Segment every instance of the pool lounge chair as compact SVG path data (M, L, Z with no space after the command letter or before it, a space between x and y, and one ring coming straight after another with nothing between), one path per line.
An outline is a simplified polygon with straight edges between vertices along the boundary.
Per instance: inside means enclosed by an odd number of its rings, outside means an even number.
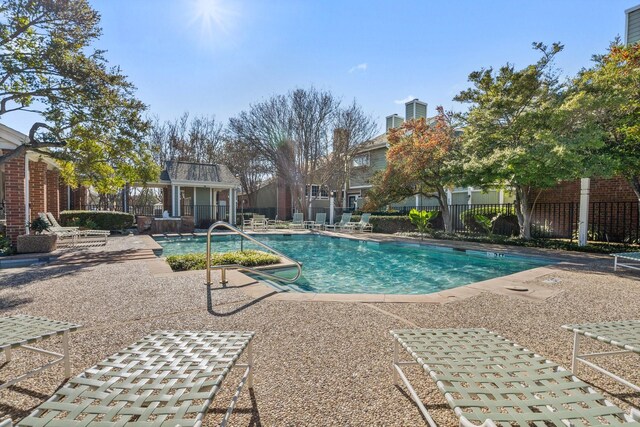
M47 319L47 318L24 315L13 315L0 318L0 350L4 351L7 364L12 360L12 350L17 349L23 349L55 357L56 358L39 367L0 384L0 389L6 388L35 375L61 362L64 366L65 378L70 378L71 370L69 350L69 333L81 328L81 325ZM31 345L43 339L62 335L62 342L63 352L59 353L34 347Z
M558 365L496 334L483 329L415 329L390 331L395 340L393 366L395 384L401 379L427 422L432 427L436 424L404 374L402 367L409 365L420 365L436 384L459 419L459 426L505 427L510 426L596 426L611 425L640 426L640 412L632 409L630 415L611 403L589 386ZM412 361L399 361L399 347L403 347L411 356Z
M46 222L49 225L50 229L60 230L67 231L74 231L79 229L79 227L64 227L60 226L58 222L56 221L54 216L50 213L48 211L45 215L45 213L38 213L39 218Z
M617 271L618 267L623 267L631 269L640 270L640 252L627 252L625 253L615 253L610 255L614 257L614 271ZM626 261L620 263L619 259L619 258ZM627 262L628 261L634 261L634 264Z
M293 215L293 219L290 225L289 224L289 228L294 229L304 229L304 214L302 213L294 213Z
M362 232L367 231L372 232L373 227L369 222L371 215L370 213L365 213L361 215L361 220L358 222L349 222L342 228L346 231L351 231Z
M73 246L86 245L92 245L98 243L107 243L107 239L110 235L110 231L104 230L79 229L79 227L62 227L51 213L47 212L47 214L39 213L40 218L44 219L50 226L49 231L59 236L59 243L65 244L69 241Z
M572 371L576 376L578 373L578 364L582 363L601 373L640 393L640 386L632 383L612 373L601 366L596 364L592 359L599 357L629 353L634 353L640 356L640 320L630 320L628 321L619 321L583 324L574 324L564 325L561 327L574 333L572 360ZM581 354L579 349L582 336L590 338L619 348L621 350L601 353L589 353Z
M325 229L329 229L330 227L334 232L337 228L338 229L342 230L351 220L352 213L347 213L343 214L339 223L325 225Z
M267 230L268 228L267 226L268 222L265 215L253 215L253 217L251 220L251 226L252 230Z
M325 228L326 222L326 213L317 213L316 216L315 221L309 222L309 228L321 230Z
M252 332L221 332L157 331L70 380L17 425L24 426L66 425L85 426L95 423L104 426L130 425L159 426L200 426L202 421L227 374L234 367L246 368L221 425L226 425L245 383L252 389L253 360L251 346ZM246 348L248 360L245 364L236 363Z

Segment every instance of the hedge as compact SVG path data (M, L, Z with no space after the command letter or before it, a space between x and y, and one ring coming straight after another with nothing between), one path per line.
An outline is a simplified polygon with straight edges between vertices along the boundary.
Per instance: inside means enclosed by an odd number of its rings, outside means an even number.
M213 253L211 259L211 265L215 265L238 264L243 266L252 267L276 264L281 260L278 256L261 251L253 250L246 250L244 251L238 251L222 253ZM206 268L206 254L202 253L190 253L192 254L174 255L169 256L165 259L173 271L202 270Z
M130 228L134 225L135 221L134 215L125 212L107 211L93 211L69 210L60 213L60 221L63 226L76 226L84 228L103 230L124 230Z

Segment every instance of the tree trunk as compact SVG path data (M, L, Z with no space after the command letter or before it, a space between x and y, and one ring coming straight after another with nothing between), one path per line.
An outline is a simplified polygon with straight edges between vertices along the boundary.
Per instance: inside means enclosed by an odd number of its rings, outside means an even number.
M447 194L446 190L442 187L438 186L437 189L438 196L437 198L440 206L443 222L445 233L452 233L452 218L449 205L448 206Z
M516 213L518 220L520 232L519 237L528 240L531 238L531 207L529 204L529 187L515 186L516 199L515 204Z

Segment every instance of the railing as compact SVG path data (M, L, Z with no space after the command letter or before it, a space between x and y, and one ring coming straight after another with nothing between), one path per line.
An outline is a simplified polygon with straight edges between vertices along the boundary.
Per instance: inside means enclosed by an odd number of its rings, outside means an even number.
M207 231L206 276L206 285L211 286L211 269L221 269L221 279L220 283L224 286L229 282L226 279L226 270L230 267L252 272L255 274L283 282L288 283L294 283L300 278L302 265L301 264L269 246L259 241L232 225L222 221L218 221L210 226ZM211 235L213 230L221 227L225 228L258 245L294 264L297 270L296 276L290 279L272 274L265 271L252 268L236 264L229 264L225 265L211 266Z

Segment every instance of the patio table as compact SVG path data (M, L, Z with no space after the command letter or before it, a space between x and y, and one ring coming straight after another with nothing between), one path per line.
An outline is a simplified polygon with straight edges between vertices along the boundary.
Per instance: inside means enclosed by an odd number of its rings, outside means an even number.
M603 374L637 391L640 391L640 386L634 384L612 373L589 359L620 354L633 353L640 355L640 320L630 320L626 321L618 321L597 323L577 324L570 324L561 326L565 329L574 333L574 337L572 361L572 372L577 376L578 363L582 363ZM621 349L612 351L580 354L579 346L582 335Z

